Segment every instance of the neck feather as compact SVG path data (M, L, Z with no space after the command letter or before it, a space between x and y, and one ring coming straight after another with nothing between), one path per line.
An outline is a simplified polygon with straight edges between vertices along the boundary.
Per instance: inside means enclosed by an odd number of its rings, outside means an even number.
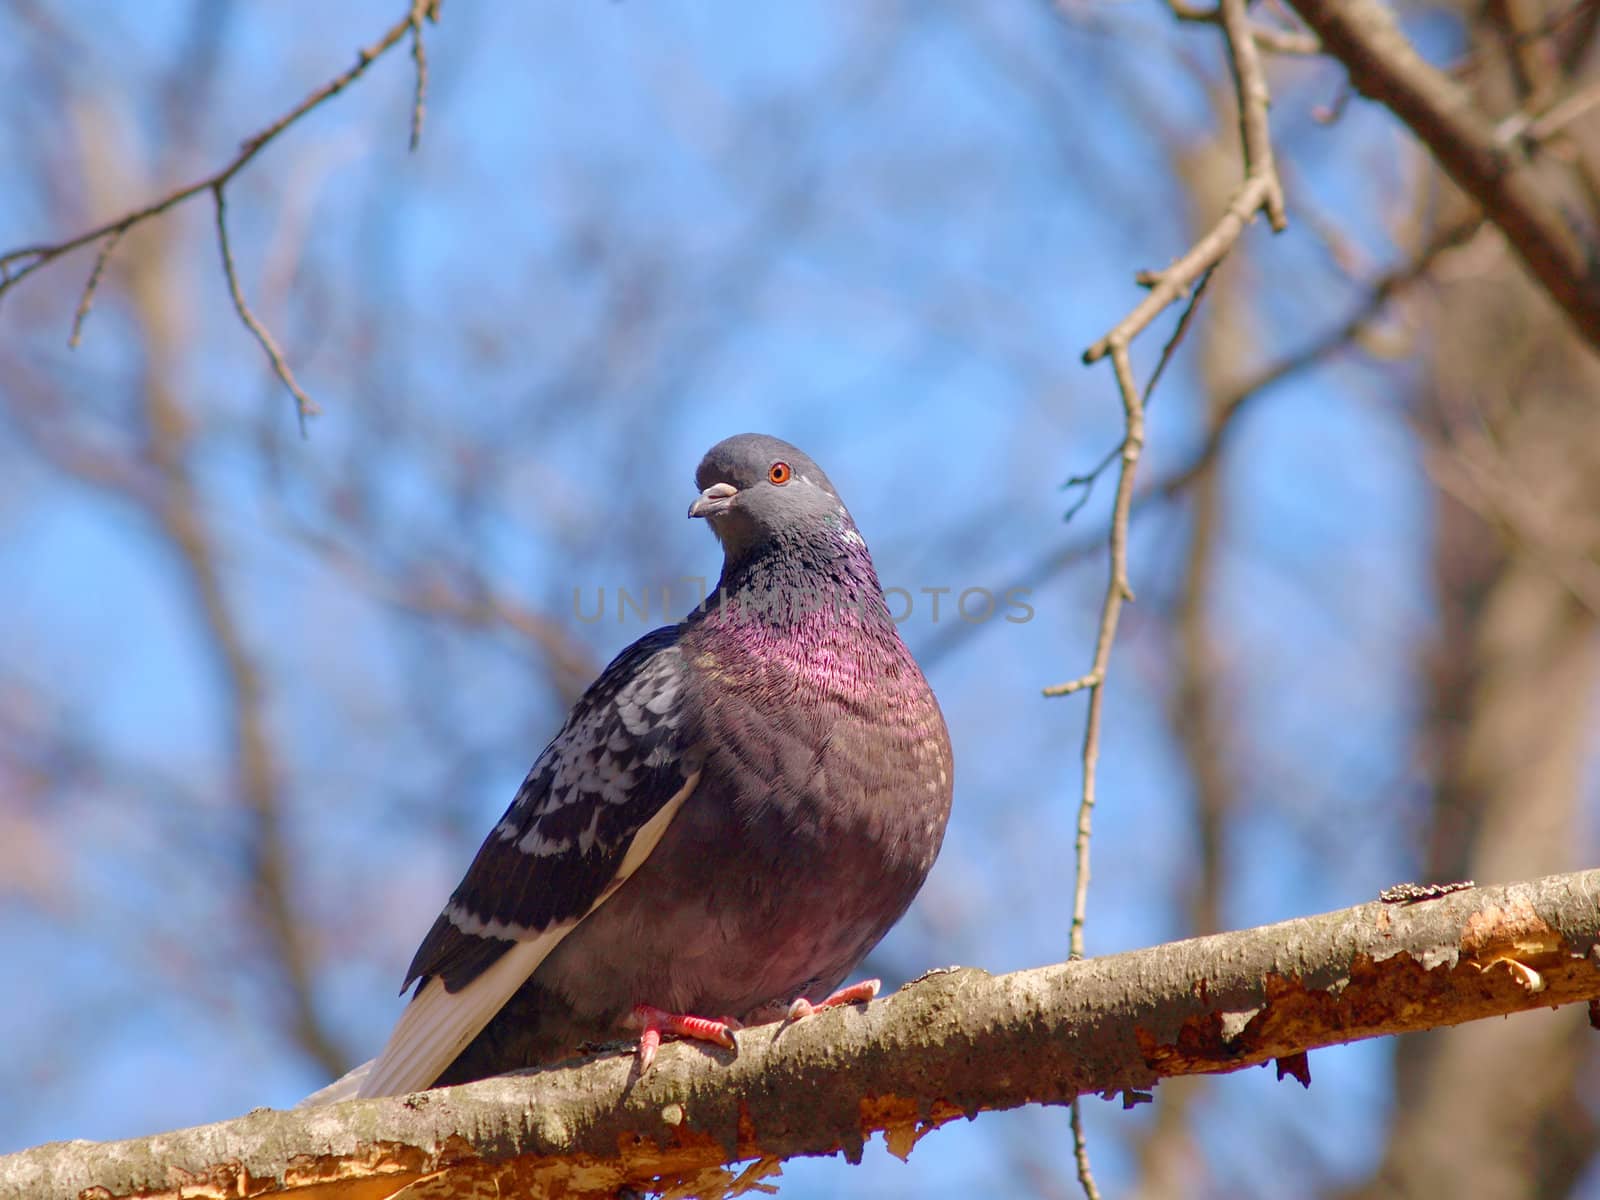
M814 538L773 541L751 556L725 562L716 590L707 598L703 618L736 627L745 627L752 635L799 634L808 642L846 634L886 635L898 641L871 558L862 539L852 527Z

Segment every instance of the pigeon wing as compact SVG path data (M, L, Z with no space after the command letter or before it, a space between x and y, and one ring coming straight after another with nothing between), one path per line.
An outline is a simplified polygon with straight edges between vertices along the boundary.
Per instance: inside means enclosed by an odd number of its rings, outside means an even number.
M419 985L381 1054L360 1081L360 1096L392 1095L427 1088L484 1027L562 939L607 898L643 863L699 780L701 760L689 711L689 670L678 645L681 626L654 631L619 655L577 703L560 733L543 752L416 953L402 988Z

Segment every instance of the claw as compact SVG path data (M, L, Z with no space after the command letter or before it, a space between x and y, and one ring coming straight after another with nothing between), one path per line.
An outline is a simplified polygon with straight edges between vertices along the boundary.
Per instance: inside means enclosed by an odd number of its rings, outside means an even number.
M661 1035L658 1029L647 1027L642 1031L637 1051L640 1072L641 1076L649 1071L660 1045Z
M789 1007L785 1022L795 1021L833 1007L869 1001L876 997L881 987L881 980L869 979L837 990L820 1002L813 1004L803 996L796 998Z

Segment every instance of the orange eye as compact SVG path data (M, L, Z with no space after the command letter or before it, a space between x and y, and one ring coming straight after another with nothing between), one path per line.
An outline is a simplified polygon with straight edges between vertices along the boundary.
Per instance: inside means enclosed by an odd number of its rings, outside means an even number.
M784 485L792 478L792 472L790 466L786 462L776 461L769 470L769 481L776 485Z

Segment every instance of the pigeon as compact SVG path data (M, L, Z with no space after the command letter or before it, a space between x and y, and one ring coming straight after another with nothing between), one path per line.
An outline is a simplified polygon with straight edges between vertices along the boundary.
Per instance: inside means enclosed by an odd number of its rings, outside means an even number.
M888 612L867 546L829 478L806 453L770 435L744 434L719 442L701 460L688 516L708 522L725 556L718 586L679 623L650 632L620 653L583 695L531 770L415 954L401 991L416 987L380 1056L305 1101L402 1094L553 1063L593 1045L638 1037L638 1069L647 1071L664 1035L734 1046L735 1029L872 998L879 981L839 986L909 907L940 850L953 797L953 755L941 709Z

